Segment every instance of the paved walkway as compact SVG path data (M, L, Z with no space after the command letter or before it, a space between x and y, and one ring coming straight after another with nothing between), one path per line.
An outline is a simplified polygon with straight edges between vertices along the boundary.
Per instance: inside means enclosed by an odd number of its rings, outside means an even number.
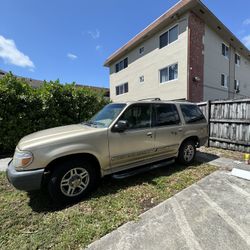
M231 176L229 172L223 171L217 171L204 179L177 194L164 202L141 215L139 222L130 222L126 224L95 242L89 245L88 249L94 250L105 249L105 250L118 249L126 250L131 249L142 250L152 249L156 250L169 249L173 250L178 249L220 249L245 250L250 248L250 182L242 179Z
M216 166L224 170L231 170L234 168L242 169L245 170L250 171L250 165L246 165L243 161L237 161L232 159L221 157L216 157L215 155L209 154L202 152L197 152L197 159L202 162L207 162L208 164Z
M224 158L217 158L211 155L204 153L197 153L198 159L220 168L221 170L214 173L198 182L141 215L139 222L129 222L97 241L89 245L86 249L95 250L99 250L103 249L110 250L117 249L128 250L132 249L155 250L169 249L173 250L178 249L206 249L210 250L223 249L241 250L250 249L250 182L233 176L227 171L236 168L250 171L250 166L246 165L242 162Z

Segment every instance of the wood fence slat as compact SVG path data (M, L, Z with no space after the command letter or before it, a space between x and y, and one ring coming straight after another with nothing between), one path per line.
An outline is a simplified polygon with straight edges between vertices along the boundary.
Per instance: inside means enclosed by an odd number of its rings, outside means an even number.
M235 119L210 119L210 122L219 123L236 123L245 124L249 124L249 119L247 120L237 119L239 120Z
M222 148L240 151L245 152L250 152L250 99L241 99L237 100L233 100L213 101L203 102L198 105L203 113L206 117L208 121L209 125L209 139L208 145Z

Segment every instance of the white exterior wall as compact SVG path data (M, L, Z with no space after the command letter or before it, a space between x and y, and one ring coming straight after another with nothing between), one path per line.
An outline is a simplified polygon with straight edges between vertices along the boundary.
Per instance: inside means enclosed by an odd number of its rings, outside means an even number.
M153 37L147 40L142 44L122 58L118 62L127 57L128 57L128 67L115 74L115 62L110 68L110 95L112 100L117 102L122 101L127 101L153 97L158 97L167 100L180 99L187 98L187 70L188 36L188 15L184 15L178 22L171 24L171 26L167 27ZM179 35L178 40L160 49L159 48L159 36L165 32L170 28L179 23ZM159 70L175 63L178 63L178 79L162 84L160 82ZM128 81L129 89L128 93L120 95L116 95L115 91L115 87ZM144 47L144 53L140 56L139 51L139 47ZM139 77L144 75L144 82L140 84Z
M206 25L205 25L204 48L204 88L203 92L204 100L227 99L228 97L228 89L222 86L221 85L221 74L225 74L225 75L229 76L229 59L225 58L222 54L222 43L225 43L228 47L229 45L225 42L212 30Z
M241 57L241 62L240 66L235 65L234 57L235 53L234 49L226 42L215 32L206 25L205 25L204 48L204 100L229 99L229 81L228 84L228 88L221 86L221 73L229 76L230 60L226 58L222 55L222 43L224 43L233 50L231 53L232 58L231 61L233 63L233 67L232 67L235 71L235 79L240 80L240 94L234 94L233 83L230 90L233 94L234 98L250 97L250 61L245 58L239 53L238 53ZM234 75L234 72L230 72L230 74Z
M238 95L235 96L238 97L242 97L244 96L250 98L250 61L248 60L244 57L238 52L236 53L241 56L241 61L239 66L235 65L235 79L240 81L240 91Z

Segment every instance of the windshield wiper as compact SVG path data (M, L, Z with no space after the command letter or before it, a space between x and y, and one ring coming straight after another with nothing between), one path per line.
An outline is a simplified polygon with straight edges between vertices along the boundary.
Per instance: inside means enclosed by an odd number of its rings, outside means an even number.
M83 122L81 123L88 126L92 126L90 127L95 126L98 124L95 124L95 123L91 121L86 121L88 122Z
M100 126L104 126L106 125L100 122L90 121L86 121L88 122L83 122L84 125L87 125L93 127L98 127L98 124Z

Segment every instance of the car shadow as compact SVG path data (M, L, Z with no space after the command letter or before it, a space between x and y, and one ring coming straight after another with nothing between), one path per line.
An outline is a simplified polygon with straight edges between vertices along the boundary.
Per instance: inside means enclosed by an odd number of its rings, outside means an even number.
M108 195L116 193L120 190L126 189L126 188L139 185L143 183L148 183L156 186L155 178L163 176L169 176L176 172L180 172L187 168L196 168L203 164L218 158L218 156L211 154L201 152L197 152L196 160L193 164L189 166L185 166L177 163L169 162L171 161L162 162L161 166L152 170L122 179L116 179L111 176L107 176L101 179L98 188L91 193L90 196L86 197L82 202L86 201L93 198L97 198ZM43 190L35 192L29 193L29 205L32 209L34 211L39 213L59 211L72 206L76 204L65 205L61 205L55 204L51 198L46 190Z
M219 158L220 157L214 154L203 152L197 150L196 159L198 161L204 163L208 163L214 160Z

